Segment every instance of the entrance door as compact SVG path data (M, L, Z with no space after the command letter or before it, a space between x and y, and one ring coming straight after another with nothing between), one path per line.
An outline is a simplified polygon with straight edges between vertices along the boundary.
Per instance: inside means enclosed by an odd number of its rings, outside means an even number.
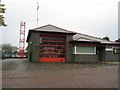
M65 62L65 50L66 52L65 47L65 39L66 41L65 36L51 36L43 35L45 36L40 36L40 62Z
M98 47L98 60L100 61L104 61L105 59L105 47Z

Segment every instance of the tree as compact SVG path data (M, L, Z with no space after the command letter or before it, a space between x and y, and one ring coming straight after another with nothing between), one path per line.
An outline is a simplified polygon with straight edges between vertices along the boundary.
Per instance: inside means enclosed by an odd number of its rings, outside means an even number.
M3 52L12 52L12 48L14 48L10 45L12 44L5 43L7 44L2 44L2 47L1 48Z
M107 37L103 37L104 40L110 41L110 38L106 36Z
M4 18L3 14L5 13L5 7L4 9L5 4L1 4L1 0L0 1L0 26L6 26L5 21L4 23Z
M119 39L114 42L119 42L120 44L120 37Z
M2 57L14 57L12 56L16 57L14 56L18 55L18 50L19 48L15 46L10 45L12 44L7 43L6 44L2 44L0 47L1 47Z
M12 46L12 52L14 55L19 53L18 52L19 48L16 46Z

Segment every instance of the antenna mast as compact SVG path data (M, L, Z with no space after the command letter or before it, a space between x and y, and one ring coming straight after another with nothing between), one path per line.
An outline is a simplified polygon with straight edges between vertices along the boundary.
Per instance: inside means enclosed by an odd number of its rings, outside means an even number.
M39 21L38 14L39 8L39 4L38 0L37 1L37 28L38 26Z
M39 10L39 4L38 0L37 1L37 27L38 29L39 18L38 14ZM37 38L38 36L37 41L37 46L39 46L39 35L37 30Z

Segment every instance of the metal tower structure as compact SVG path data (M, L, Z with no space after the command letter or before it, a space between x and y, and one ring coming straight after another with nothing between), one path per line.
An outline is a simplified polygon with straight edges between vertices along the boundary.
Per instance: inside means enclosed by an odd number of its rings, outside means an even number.
M39 12L39 1L37 0L37 26L38 28L39 18L38 14Z
M20 22L20 31L19 44L19 54L21 58L24 58L24 53L25 41L25 27L26 23L24 22Z
M37 0L37 27L38 29L39 19L39 0ZM39 35L37 30L37 38L38 36L37 41L37 45L35 45L39 47Z

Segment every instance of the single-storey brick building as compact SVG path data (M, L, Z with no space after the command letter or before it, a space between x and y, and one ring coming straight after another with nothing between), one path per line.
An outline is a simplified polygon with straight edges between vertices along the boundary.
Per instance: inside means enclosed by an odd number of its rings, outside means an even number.
M120 46L120 44L116 42L109 41L95 37L83 34L70 31L54 26L49 24L41 27L29 30L28 37L27 36L28 48L28 60L31 62L82 62L80 63L87 62L91 62L108 61L117 61L120 59L119 56L119 52L115 50Z

